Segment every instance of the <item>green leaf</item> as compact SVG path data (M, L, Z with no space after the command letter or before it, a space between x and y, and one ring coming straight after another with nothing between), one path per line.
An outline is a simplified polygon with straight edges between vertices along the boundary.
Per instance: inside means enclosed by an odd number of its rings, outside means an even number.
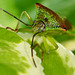
M40 66L36 68L33 63L31 55L31 50L30 45L26 42L19 36L15 33L7 30L3 28L0 27L0 75L44 75L42 66L39 64L41 64L41 60L35 55L35 51L34 54L35 60L37 64L37 66Z
M48 54L44 52L43 57L42 66L44 67L44 71L45 75L74 75L75 73L75 57L73 53L65 48L60 44L57 42L58 48L56 51L50 51L50 53ZM29 44L30 42L32 37L32 33L28 33L26 32L24 33L18 32L18 35L22 37L23 39L28 41ZM39 36L35 37L35 39L36 43L40 44L40 45L44 50L45 48L43 47L45 46L41 44L43 44L43 40L41 39L43 39L41 35L40 37ZM41 60L42 55L41 57L42 53L43 52L41 52L39 47L36 47L35 50L37 52L37 56L40 57Z
M44 55L43 59L44 57L44 59L42 63L42 64L44 67L44 71L46 75L50 75L48 74L55 75L74 75L75 73L75 59L74 61L75 58L71 51L66 50L61 44L57 43L58 45L58 49L54 52L50 52L50 54L49 55L45 54Z

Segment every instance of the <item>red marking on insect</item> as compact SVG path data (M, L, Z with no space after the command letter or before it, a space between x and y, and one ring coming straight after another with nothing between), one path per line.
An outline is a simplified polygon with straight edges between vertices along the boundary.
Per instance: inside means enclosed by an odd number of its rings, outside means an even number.
M36 8L37 7L41 7L42 5L38 3L35 3Z
M64 31L68 31L66 29L62 29Z

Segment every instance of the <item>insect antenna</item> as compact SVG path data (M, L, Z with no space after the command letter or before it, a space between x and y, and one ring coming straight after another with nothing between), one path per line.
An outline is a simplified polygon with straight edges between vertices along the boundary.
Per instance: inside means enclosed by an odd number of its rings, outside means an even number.
M19 19L15 16L5 10L1 8L0 9L1 10L13 17L22 23L27 26L32 27L32 25L27 24L21 20Z

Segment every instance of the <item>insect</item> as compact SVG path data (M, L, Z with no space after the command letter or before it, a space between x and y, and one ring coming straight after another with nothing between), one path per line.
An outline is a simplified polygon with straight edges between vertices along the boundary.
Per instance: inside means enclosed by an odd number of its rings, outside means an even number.
M42 33L43 36L45 32L49 30L53 30L52 29L54 30L59 28L60 30L64 32L68 30L72 29L72 27L68 20L66 19L63 21L55 12L48 8L39 3L35 3L35 4L37 11L36 15L36 19L33 21L29 14L25 11L23 11L20 17L20 19L19 19L5 10L1 8L0 9L1 10L10 15L19 21L18 22L18 23L15 30L11 29L13 28L8 27L5 29L9 29L16 32L18 31L19 24L20 22L29 27L33 28L34 32L35 32L32 38L31 47L31 54L33 62L36 68L37 66L33 57L33 49L37 46L39 46L41 48L38 44L33 45L34 39L34 37L38 34ZM30 25L25 23L26 22L24 22L20 20L23 14L25 14L28 19L30 23ZM52 39L48 37L47 37L53 45L54 43L57 50L58 47L54 41L51 42ZM48 32L46 35L47 35L50 33Z

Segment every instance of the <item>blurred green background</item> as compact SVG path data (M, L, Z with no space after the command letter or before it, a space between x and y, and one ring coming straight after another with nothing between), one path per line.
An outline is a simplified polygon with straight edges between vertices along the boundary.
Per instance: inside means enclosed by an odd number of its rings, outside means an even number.
M69 21L70 21L73 26L74 29L75 25L75 0L0 0L0 8L2 8L6 10L12 14L18 17L19 18L22 11L26 10L30 15L34 21L36 14L35 2L36 3L40 3L47 7L51 9L60 15L65 16L66 16ZM1 24L7 27L7 26L11 26L9 27L15 28L17 23L17 20L12 17L11 16L7 14L2 11L0 11L0 24ZM55 39L60 42L64 45L69 49L74 50L75 48L74 49L75 41L75 37L73 36L54 36ZM23 16L22 20L27 23L29 23L25 16ZM25 25L21 24L20 25L21 28L25 28Z

